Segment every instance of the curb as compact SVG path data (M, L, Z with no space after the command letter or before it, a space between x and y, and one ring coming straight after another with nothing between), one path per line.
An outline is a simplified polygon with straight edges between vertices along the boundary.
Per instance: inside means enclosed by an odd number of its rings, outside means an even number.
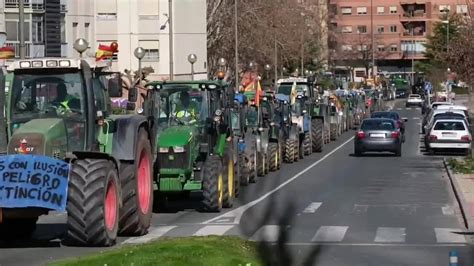
M468 204L462 193L461 187L457 180L454 178L454 174L446 159L447 158L443 158L443 162L453 190L457 201L460 207L465 227L469 230L469 231L474 230L474 218L469 219L469 217L467 217L466 212L468 212Z

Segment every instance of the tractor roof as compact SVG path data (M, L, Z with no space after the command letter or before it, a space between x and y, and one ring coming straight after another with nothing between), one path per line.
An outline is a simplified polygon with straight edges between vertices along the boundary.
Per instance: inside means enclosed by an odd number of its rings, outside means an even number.
M61 58L50 57L46 58L36 58L15 60L7 67L7 71L12 72L16 70L35 69L42 69L42 70L51 68L52 69L80 69L81 67L80 65L81 59L75 58ZM107 68L108 66L107 62L103 61L96 62L94 58L83 58L82 60L86 61L92 69L97 68Z
M181 85L189 86L189 87L197 89L202 88L204 88L201 86L205 86L205 88L214 89L221 87L226 87L229 85L227 82L214 80L205 80L189 81L183 80L185 81L152 81L146 84L146 88L153 87L150 89L154 89L158 87L157 86L163 87L166 85L171 85L168 87L175 87Z

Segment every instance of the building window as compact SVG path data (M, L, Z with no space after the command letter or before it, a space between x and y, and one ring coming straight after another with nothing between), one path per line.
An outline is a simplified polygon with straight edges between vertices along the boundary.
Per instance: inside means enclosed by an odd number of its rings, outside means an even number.
M72 28L73 40L74 41L78 39L78 24L77 22L73 22L72 24Z
M384 12L384 7L383 6L379 6L378 8L377 6L377 14L384 14L385 10Z
M355 72L355 76L359 78L363 78L366 77L366 73L365 70L356 70Z
M367 26L365 25L361 25L357 26L357 33L367 33Z
M342 45L341 47L342 51L352 51L352 46L350 45Z
M358 45L357 48L358 51L367 51L368 49L367 45L363 44L365 45Z
M158 62L160 58L159 47L159 41L157 40L141 40L143 41L139 41L139 45L145 50L145 56L142 61L154 62Z
M468 14L468 6L466 5L457 5L456 8L456 12L457 14L461 14L465 15Z
M380 52L384 52L385 50L385 46L383 45L377 45L377 50Z
M352 15L352 8L350 7L341 7L341 11L342 15Z
M357 7L357 14L360 15L366 15L367 13L367 7Z
M449 12L451 8L451 6L449 5L439 5L439 12L442 13Z
M377 26L377 32L380 34L384 33L384 26Z
M392 33L396 33L397 31L397 26L395 25L391 25L390 28L390 32Z
M397 6L390 6L389 8L390 14L396 14L397 12Z
M352 26L343 26L341 30L342 33L352 33Z
M398 50L398 45L394 44L393 43L390 47L390 51L393 52L397 52Z
M66 36L66 27L65 14L61 14L60 21L60 29L61 39L61 43L63 44L67 43Z
M33 14L32 19L32 41L33 43L42 44L44 41L44 27L43 16L41 15Z
M115 13L97 13L97 20L103 21L108 20L117 20L117 14Z
M90 38L89 40L90 36L90 23L85 23L84 26L85 33L84 38L89 42L91 42Z
M7 37L7 41L13 41L18 42L20 38L19 37L19 21L10 21L6 20L5 23ZM25 42L29 42L30 40L30 22L25 20L24 25L24 36Z

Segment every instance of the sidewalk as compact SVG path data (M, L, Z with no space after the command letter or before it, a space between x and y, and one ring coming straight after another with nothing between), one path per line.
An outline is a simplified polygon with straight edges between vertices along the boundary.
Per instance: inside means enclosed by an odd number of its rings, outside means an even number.
M449 178L455 194L461 209L465 224L469 232L470 231L474 231L474 174L455 174L452 170L448 164L445 158L444 163Z

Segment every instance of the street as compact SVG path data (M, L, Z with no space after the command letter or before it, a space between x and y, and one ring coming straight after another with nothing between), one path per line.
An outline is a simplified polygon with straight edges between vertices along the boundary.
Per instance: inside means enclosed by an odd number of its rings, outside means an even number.
M285 167L280 171L267 176L254 185L245 188L241 193L239 202L230 210L220 213L202 213L192 210L193 206L185 202L171 203L166 210L154 214L149 234L136 238L119 238L121 244L141 243L162 237L174 237L198 235L240 235L253 240L264 241L269 251L263 256L280 256L279 261L286 259L300 265L311 253L315 258L309 259L318 265L447 265L450 250L458 250L461 262L465 262L468 251L469 238L462 234L464 226L460 212L442 163L442 156L424 156L419 139L419 120L421 112L418 108L405 108L400 101L392 108L407 118L407 137L401 158L383 154L372 154L361 157L353 157L353 131L347 132L336 141L326 146L323 153L314 154L302 161ZM0 265L41 265L54 260L97 252L100 248L77 248L61 246L59 238L65 229L65 216L60 213L41 218L34 241L3 244L0 259ZM270 253L275 248L287 252Z

